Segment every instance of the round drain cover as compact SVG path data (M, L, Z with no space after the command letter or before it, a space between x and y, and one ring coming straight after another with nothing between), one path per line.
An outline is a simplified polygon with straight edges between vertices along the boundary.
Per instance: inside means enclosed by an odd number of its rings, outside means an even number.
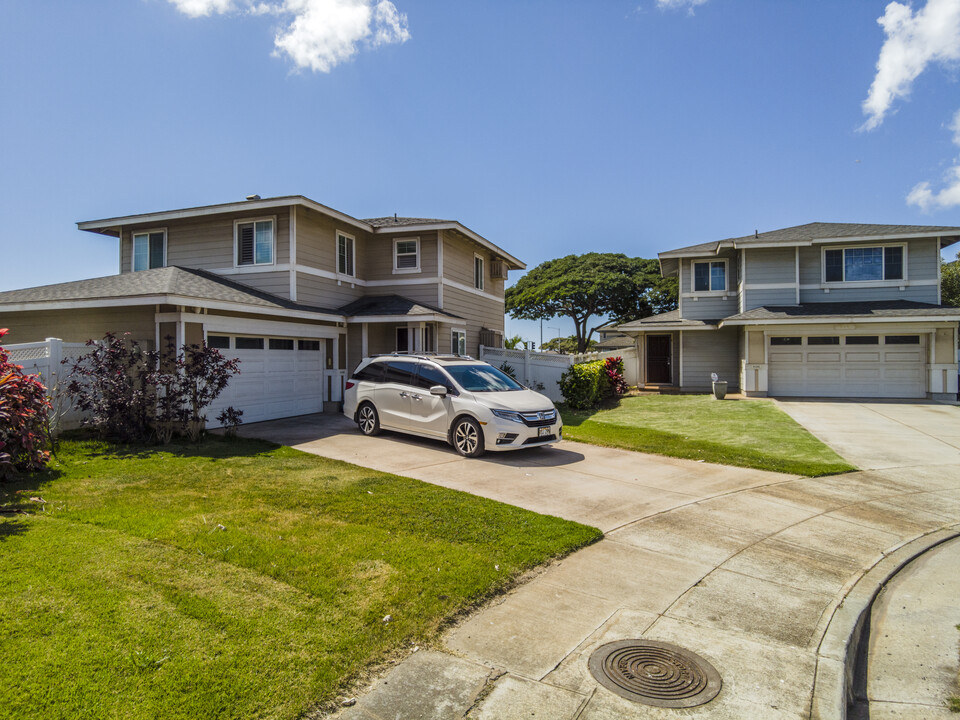
M710 663L693 653L670 643L639 639L617 641L603 645L592 654L589 661L590 672L601 685L624 698L649 705L672 708L687 708L704 704L716 697L722 686L720 675Z

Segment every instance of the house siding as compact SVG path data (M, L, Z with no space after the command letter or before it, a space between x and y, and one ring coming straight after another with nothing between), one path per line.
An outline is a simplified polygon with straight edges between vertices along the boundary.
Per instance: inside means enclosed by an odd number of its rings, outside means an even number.
M736 314L738 305L737 290L739 269L736 254L732 252L706 258L682 259L680 263L680 280L679 291L682 295L683 317L689 319L714 320ZM693 292L693 262L723 260L727 260L727 291L726 296L706 295Z
M796 270L796 250L793 246L785 248L754 248L741 250L746 266L744 288L743 311L766 305L797 305ZM762 289L750 286L779 284L785 287Z
M500 296L504 294L504 280L491 278L490 273L492 256L489 251L467 239L444 230L441 234L443 241L443 277L469 287L474 287L474 254L479 255L484 258L484 292Z
M939 259L938 242L934 237L907 240L907 277L903 291L897 285L878 287L822 287L822 247L845 247L843 244L800 248L801 272L801 303L874 301L879 300L907 300L934 304L938 304L938 288L937 284ZM929 284L913 284L919 281Z
M457 288L447 287L444 290L444 311L465 319L462 324L448 324L447 338L449 343L449 328L456 327L466 327L467 354L476 357L479 353L479 342L480 330L484 328L504 333L504 304ZM441 348L443 342L441 337Z
M7 312L0 315L0 327L7 327L11 331L3 339L4 344L41 342L48 337L56 337L66 342L78 343L103 338L108 331L118 335L129 331L132 338L151 350L155 343L155 307L151 306L37 311Z
M413 234L397 232L398 234L373 236L367 243L367 272L366 279L371 280L408 279L423 278L436 278L438 265L437 240L437 232ZM419 237L420 244L420 273L394 273L394 240L414 239Z
M335 310L365 295L363 287L345 280L341 281L300 272L298 272L296 280L297 284L297 302L302 304L309 305L326 309Z
M712 387L712 373L716 372L721 380L725 380L729 383L728 388L732 390L739 387L738 337L738 328L725 328L715 331L688 331L681 334L683 348L682 352L683 378L682 390L697 391L710 391Z
M336 234L338 230L355 238L355 278L366 279L368 271L369 244L373 241L373 236L362 230L341 222L308 208L297 207L296 260L297 264L333 273L337 272L336 257L337 247Z

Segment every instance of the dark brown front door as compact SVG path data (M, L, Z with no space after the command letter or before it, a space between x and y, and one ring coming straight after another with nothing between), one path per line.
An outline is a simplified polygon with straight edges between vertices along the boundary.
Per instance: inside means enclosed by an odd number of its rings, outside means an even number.
M671 362L671 335L649 335L646 342L647 348L646 358L647 368L646 383L667 384L672 383Z

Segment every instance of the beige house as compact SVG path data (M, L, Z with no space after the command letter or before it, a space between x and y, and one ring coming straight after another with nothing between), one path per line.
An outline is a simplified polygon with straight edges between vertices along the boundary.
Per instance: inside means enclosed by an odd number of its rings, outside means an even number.
M298 195L265 199L252 195L247 201L81 222L78 229L118 238L118 275L0 293L0 326L10 328L6 343L36 342L52 336L76 343L112 332L128 332L146 346L157 347L169 336L179 345L204 341L241 360L241 370L213 411L229 404L244 410L247 422L321 411L340 400L347 373L366 355L388 352L449 352L476 355L480 345L501 346L504 327L504 284L509 269L525 269L523 262L458 222L436 219L388 217L360 220Z

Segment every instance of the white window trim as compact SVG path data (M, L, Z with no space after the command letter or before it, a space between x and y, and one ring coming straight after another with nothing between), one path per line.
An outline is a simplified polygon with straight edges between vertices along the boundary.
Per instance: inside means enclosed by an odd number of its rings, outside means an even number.
M168 240L167 227L161 227L145 230L131 231L131 251L130 268L131 272L137 272L135 269L135 237L142 235L149 235L153 233L162 232L164 237L163 240L163 262L162 267L167 267L167 252ZM148 246L148 261L149 259L149 244Z
M356 248L356 239L354 235L336 229L335 236L335 244L334 253L335 263L335 272L338 278L345 278L356 279L357 275ZM351 239L353 274L346 273L340 271L339 258L339 241L341 236Z
M393 239L393 274L402 274L417 273L421 272L421 249L420 236L414 237L401 237ZM398 268L397 264L398 256L398 243L403 242L410 242L412 241L416 243L416 266L412 268Z
M854 245L832 246L821 246L821 288L836 288L891 287L905 286L908 282L908 243L875 243ZM879 248L886 248L888 247L901 247L903 251L903 277L899 279L886 280L834 281L826 281L826 273L825 254L827 250L837 250ZM885 252L882 267L885 274ZM844 257L844 273L845 271L845 255Z
M715 296L723 296L730 293L729 258L710 258L709 259L691 260L690 265L690 282L691 294L698 297ZM712 289L704 291L698 291L695 284L696 280L695 269L696 264L711 264L721 262L724 264L724 288L721 290ZM712 282L712 272L707 276Z
M486 266L485 259L481 254L474 253L473 279L474 283L474 289L481 291L485 291L485 284ZM476 261L481 260L480 284L478 286L477 284Z
M458 354L459 350L459 343L455 344L454 339L458 334L462 334L464 337L464 349L466 352L466 337L467 333L466 328L451 328L451 352L454 354Z
M277 264L277 231L278 227L277 223L276 216L265 216L253 218L239 218L234 220L233 236L234 240L233 245L233 268L269 267ZM267 263L256 263L256 230L254 226L254 263L240 265L238 261L238 226L241 224L247 224L261 222L270 221L272 224L272 239L271 262Z

